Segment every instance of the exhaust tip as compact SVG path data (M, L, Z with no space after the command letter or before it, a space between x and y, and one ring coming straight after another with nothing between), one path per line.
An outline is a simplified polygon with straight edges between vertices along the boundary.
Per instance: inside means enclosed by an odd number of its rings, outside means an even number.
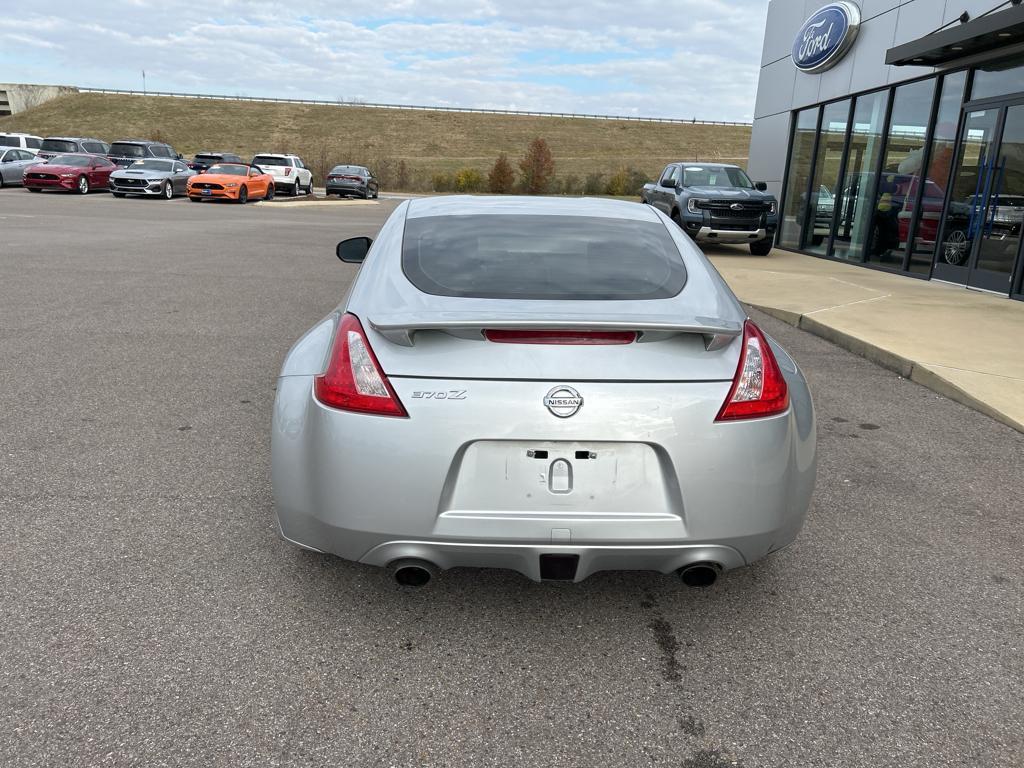
M712 586L716 581L722 569L719 564L707 562L702 562L689 565L679 569L678 573L680 578L685 585L692 588L706 588Z
M426 561L408 559L398 561L390 565L393 579L400 586L412 588L418 588L427 585L438 572L437 567Z

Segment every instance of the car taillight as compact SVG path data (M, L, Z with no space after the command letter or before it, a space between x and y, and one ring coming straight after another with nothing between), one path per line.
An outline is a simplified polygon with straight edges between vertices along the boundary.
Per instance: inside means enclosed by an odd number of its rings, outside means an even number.
M380 415L407 417L407 413L380 367L358 318L354 315L346 313L341 319L335 336L327 371L314 379L314 392L318 401L327 406L341 410Z
M292 169L291 167L286 167L285 170L285 176L290 176Z
M777 361L763 333L751 320L746 320L744 325L743 342L740 358L729 394L715 420L723 421L765 417L784 412L789 406L788 387Z
M339 176L335 175L328 175L327 178L327 180L336 180L340 178Z
M636 333L632 331L582 331L560 330L508 330L486 329L484 334L488 341L499 343L557 345L617 345L633 343L636 339Z

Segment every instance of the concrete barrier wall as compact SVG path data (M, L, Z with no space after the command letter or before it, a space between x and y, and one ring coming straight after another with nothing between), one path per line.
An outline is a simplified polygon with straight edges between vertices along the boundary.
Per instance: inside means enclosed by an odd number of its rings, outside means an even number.
M71 93L77 93L78 89L70 86L0 83L0 116L4 116L18 113L39 105L56 97Z

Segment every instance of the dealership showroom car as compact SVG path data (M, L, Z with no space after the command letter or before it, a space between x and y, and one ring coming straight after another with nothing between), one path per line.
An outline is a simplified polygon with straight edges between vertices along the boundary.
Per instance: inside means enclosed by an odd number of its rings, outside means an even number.
M277 388L272 431L272 475L280 533L297 545L390 569L399 584L423 585L440 569L463 566L510 568L536 580L582 580L596 571L642 569L679 574L686 585L707 586L723 571L747 565L793 542L804 521L815 479L815 423L808 385L791 357L757 327L693 242L661 211L621 201L454 197L413 200L396 208L367 253L368 237L339 242L338 258L363 265L346 301L296 343L284 362Z

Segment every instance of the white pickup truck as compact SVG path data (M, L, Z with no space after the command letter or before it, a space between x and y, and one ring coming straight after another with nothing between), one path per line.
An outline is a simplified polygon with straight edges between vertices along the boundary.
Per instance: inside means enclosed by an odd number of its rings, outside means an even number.
M313 181L311 171L305 167L300 157L293 154L260 153L254 156L251 164L257 166L262 170L273 177L275 189L296 196L301 193L308 195L312 194Z

